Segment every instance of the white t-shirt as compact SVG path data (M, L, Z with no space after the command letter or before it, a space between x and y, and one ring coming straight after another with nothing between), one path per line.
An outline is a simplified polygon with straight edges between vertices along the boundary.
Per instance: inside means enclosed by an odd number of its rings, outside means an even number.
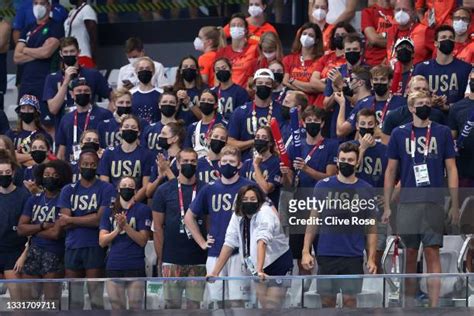
M326 18L326 22L330 24L335 24L336 21L339 17L344 11L348 0L331 0L329 1L328 2L328 12ZM361 26L361 12L356 10L354 18L350 21L351 25L356 29L356 31L360 32Z
M123 80L128 80L136 87L139 82L137 75L136 75L134 66L130 64L125 65L120 68L119 73L117 80L117 88L123 87ZM155 69L155 73L151 81L152 85L157 88L160 93L164 92L162 88L166 86L167 82L164 73L164 68L162 64L158 62L154 61Z
M84 4L77 8L70 11L68 17L64 23L65 32L65 36L71 36L76 38L79 44L79 47L81 51L80 56L92 57L91 50L90 42L90 38L84 21L89 20L97 22L97 14L91 6L87 4ZM71 26L71 19L72 21L72 27L70 35L69 34ZM76 14L77 10L79 12Z

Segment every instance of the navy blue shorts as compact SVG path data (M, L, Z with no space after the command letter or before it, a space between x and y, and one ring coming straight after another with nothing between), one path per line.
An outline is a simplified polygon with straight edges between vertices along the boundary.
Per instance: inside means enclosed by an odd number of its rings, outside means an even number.
M21 255L24 249L23 247L23 249L15 251L5 252L0 252L0 272L2 275L5 271L12 270L13 270L14 266L15 266L16 262Z
M71 249L66 249L65 256L65 269L72 270L79 270L100 269L104 269L105 267L106 250L100 247L89 247L85 248Z
M271 264L264 269L264 273L270 276L282 276L286 275L293 270L293 257L290 249L287 251Z

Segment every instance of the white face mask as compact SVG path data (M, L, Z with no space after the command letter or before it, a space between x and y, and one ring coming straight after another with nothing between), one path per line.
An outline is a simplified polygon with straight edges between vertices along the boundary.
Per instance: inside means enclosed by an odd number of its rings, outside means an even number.
M315 43L315 39L310 36L305 34L300 37L300 42L304 48L308 48L312 47Z
M33 13L36 19L39 20L43 19L46 16L47 10L46 6L38 4L33 6Z
M232 39L242 39L245 35L245 28L243 27L231 27L230 30L230 34Z
M267 53L263 52L263 54L267 60L272 60L276 58L276 50L275 52L269 53Z
M465 22L461 20L456 20L458 21L453 21L453 27L457 35L461 35L466 33L468 29L469 23Z
M129 63L133 66L135 62L136 62L138 58L128 58Z
M319 8L314 10L313 10L312 14L313 18L317 21L324 21L326 17L327 13L326 10Z
M204 44L202 40L198 37L196 37L193 43L194 45L195 50L200 51L204 51Z
M398 24L403 26L409 23L410 19L410 15L407 12L403 11L399 11L395 13L395 19Z
M260 6L254 5L250 5L248 9L248 13L253 17L259 16L263 14L263 10Z

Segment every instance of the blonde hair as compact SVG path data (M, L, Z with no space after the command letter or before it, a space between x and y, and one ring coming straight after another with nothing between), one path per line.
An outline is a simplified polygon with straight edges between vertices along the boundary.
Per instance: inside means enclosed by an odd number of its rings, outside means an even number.
M413 76L410 80L408 84L409 90L411 90L412 86L415 82L421 81L428 82L426 78L424 76L420 75L415 75L417 76Z
M155 65L152 59L148 57L144 56L146 57L141 57L137 59L138 60L134 63L134 67L136 72L138 71L138 67L139 63L143 61L146 61L151 65L152 71L154 74L156 70L155 67Z
M212 49L214 50L218 50L225 47L226 45L226 39L225 34L222 27L210 26L205 26L200 29L200 30L205 38L206 39L210 39L212 42Z
M227 145L222 149L221 153L221 157L226 156L224 155L229 155L233 156L237 158L240 163L241 161L241 154L240 150L236 147L231 145Z
M263 53L263 49L268 47L275 48L276 52L276 60L282 60L283 56L283 53L281 41L276 33L272 32L266 32L261 36L260 41L258 47L260 58L262 58Z
M124 88L120 88L118 89L113 91L112 94L112 101L114 101L114 102L118 99L126 95L127 95L131 98L130 99L132 98L131 92L128 89Z
M417 99L428 98L431 102L431 95L429 92L421 91L415 91L417 92L413 92L408 95L408 106L413 107Z

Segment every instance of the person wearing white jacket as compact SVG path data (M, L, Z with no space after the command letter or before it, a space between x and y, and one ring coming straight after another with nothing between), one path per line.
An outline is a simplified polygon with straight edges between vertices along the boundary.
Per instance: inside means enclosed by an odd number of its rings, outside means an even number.
M277 211L266 198L262 191L256 185L248 185L240 189L235 202L235 209L226 232L225 241L213 271L207 277L217 277L227 261L231 256L234 249L238 248L242 263L249 273L255 276L259 276L262 281L268 276L282 276L290 274L293 268L293 258L289 246L289 241L282 229ZM280 308L284 300L288 284L280 280L272 280L268 282L260 282L257 286L257 298L263 308Z

